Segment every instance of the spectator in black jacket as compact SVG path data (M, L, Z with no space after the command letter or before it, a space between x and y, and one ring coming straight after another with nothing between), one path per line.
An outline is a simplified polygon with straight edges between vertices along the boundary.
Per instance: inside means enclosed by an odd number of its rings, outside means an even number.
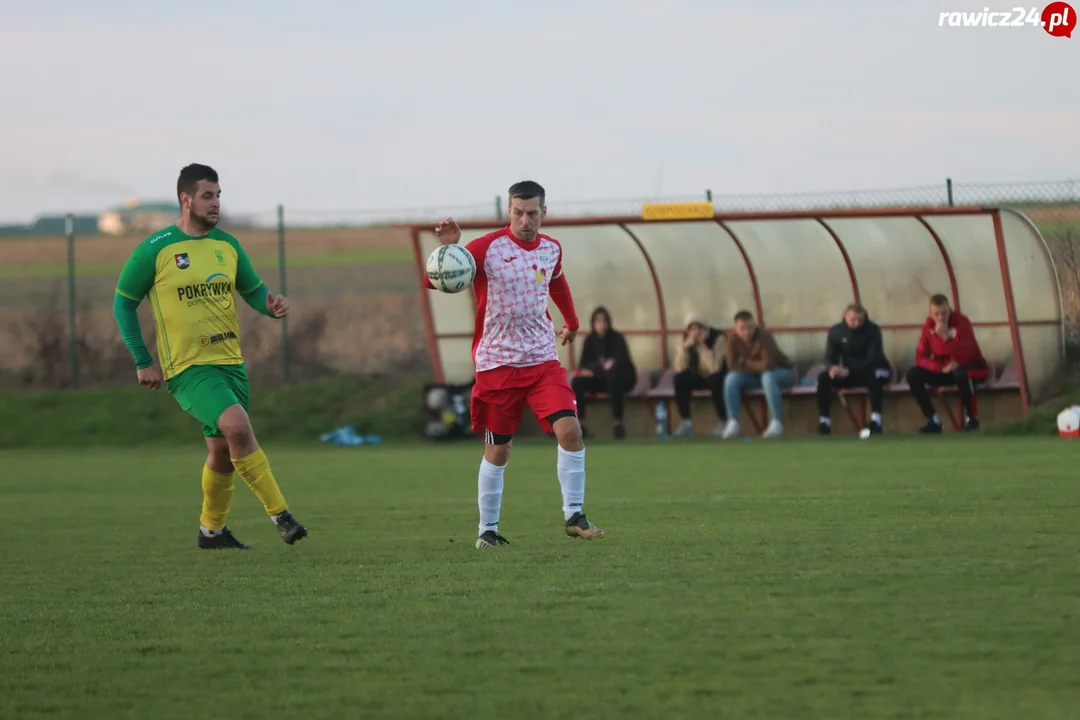
M819 415L819 434L826 435L831 433L830 412L833 391L837 389L864 387L868 391L872 414L867 426L872 434L882 433L882 411L885 385L889 380L891 374L890 365L884 353L882 333L880 327L869 319L866 309L860 304L854 302L845 309L842 322L829 329L825 356L828 367L818 379L817 396Z
M624 438L623 414L624 398L635 386L637 373L624 336L613 328L610 313L601 305L593 311L590 323L591 331L584 339L578 372L572 380L572 386L576 396L578 417L584 426L588 393L606 393L610 396L615 438Z

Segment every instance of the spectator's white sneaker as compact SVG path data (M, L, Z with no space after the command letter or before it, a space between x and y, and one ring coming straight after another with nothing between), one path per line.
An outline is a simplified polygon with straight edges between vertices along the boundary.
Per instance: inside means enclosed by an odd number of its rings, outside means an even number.
M774 419L770 423L763 434L762 438L773 438L780 437L783 433L783 427L781 423Z
M712 435L715 437L722 437L726 426L725 422L720 422L713 428Z
M730 439L738 436L740 432L740 427L738 421L734 420L729 420L724 428L722 435L722 439Z

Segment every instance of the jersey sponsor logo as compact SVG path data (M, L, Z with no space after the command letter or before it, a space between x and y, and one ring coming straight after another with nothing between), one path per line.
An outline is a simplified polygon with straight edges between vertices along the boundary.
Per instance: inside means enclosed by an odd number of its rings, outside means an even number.
M180 269L187 269L191 265L189 257L187 253L180 253L175 255L174 256L176 266Z
M236 332L230 331L208 335L204 335L200 336L200 345L203 347L231 340L237 340Z
M232 319L228 314L218 314L214 314L197 318L191 322L191 326L196 328L202 325L220 325L231 321Z
M226 292L228 302L219 309L226 310L231 309L233 298L231 288L231 284L228 280L228 276L222 273L213 273L207 277L205 283L211 286L219 277L221 280L217 282L225 282L229 284L229 288Z
M211 303L223 310L231 309L232 299L232 284L225 275L217 273L208 277L206 281L177 288L178 296L178 301L185 303L190 307ZM222 299L227 301L226 306L221 306Z
M168 237L172 235L172 231L168 231L158 235L154 237L150 240L150 244L154 244L158 241Z

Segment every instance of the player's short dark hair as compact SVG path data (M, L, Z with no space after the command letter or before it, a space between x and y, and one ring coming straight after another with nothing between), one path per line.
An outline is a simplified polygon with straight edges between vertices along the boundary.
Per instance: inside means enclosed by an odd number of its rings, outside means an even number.
M740 310L734 317L734 322L745 321L753 321L753 316L751 312L747 310Z
M204 180L215 183L219 182L218 174L214 169L207 165L194 163L188 165L181 170L177 182L177 196L179 201L181 194L195 195L199 182Z
M947 297L943 294L934 294L930 299L930 304L935 307L945 307L949 306L949 301Z
M538 196L541 206L545 206L546 196L545 189L538 183L534 181L522 181L509 186L508 195L510 200L517 198L527 200Z

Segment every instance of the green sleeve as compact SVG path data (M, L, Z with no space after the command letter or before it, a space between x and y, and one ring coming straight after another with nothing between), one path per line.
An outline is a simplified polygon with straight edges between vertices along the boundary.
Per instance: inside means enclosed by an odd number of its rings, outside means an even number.
M120 295L137 303L143 299L153 286L156 273L156 253L145 243L139 245L133 252L125 264L117 281L116 292Z
M255 271L246 252L238 242L234 242L233 245L237 253L237 267L235 283L237 292L244 297L258 289L263 283Z
M117 322L124 343L133 356L137 369L143 369L153 365L154 361L143 339L137 311L140 302L125 297L118 290L114 297L114 316Z
M267 299L269 289L260 281L259 286L249 292L241 294L242 299L252 308L261 314L273 317L268 310Z
M236 290L247 304L261 314L272 317L267 306L267 297L269 290L255 271L247 253L236 239L230 237L230 241L237 253L237 266L235 284Z

